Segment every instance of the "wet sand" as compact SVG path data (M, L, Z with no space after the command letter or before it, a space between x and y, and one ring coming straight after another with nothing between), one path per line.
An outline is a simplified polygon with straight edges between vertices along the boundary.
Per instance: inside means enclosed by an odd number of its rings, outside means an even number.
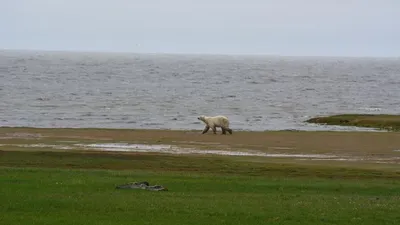
M263 153L274 154L320 154L340 156L393 158L396 162L400 156L400 133L396 132L312 132L300 131L248 132L235 132L231 135L212 134L212 132L202 135L200 130L181 131L165 130L140 130L118 129L63 129L29 128L3 128L0 128L0 143L2 147L20 144L57 144L62 150L62 145L69 142L77 144L84 143L94 144L98 143L119 144L166 145L184 149L210 150ZM145 149L136 147L131 149Z

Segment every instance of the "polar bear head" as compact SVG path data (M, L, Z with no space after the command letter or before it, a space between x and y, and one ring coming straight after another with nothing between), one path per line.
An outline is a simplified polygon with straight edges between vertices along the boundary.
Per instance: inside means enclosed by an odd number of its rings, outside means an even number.
M206 123L206 116L202 115L197 118L197 119Z

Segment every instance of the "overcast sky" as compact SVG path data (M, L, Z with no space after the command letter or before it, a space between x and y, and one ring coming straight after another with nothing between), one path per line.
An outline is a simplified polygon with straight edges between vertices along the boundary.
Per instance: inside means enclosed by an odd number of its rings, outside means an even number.
M0 0L0 49L32 49L55 50L144 52L242 54L315 55L353 56L400 56L400 0L78 0Z

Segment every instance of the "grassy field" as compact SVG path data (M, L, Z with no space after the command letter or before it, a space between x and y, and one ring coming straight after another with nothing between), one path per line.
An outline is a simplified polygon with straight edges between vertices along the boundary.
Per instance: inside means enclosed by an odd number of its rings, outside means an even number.
M398 131L400 130L400 115L375 114L342 114L336 115L331 116L311 118L305 122L332 125L349 126L366 127L371 128L375 128L387 130Z
M400 169L399 165L400 133L388 132L378 133L366 132L236 132L231 136L209 134L200 136L199 131L170 131L91 129L56 129L0 128L0 224L289 224L399 224L400 220ZM252 149L260 152L294 154L334 153L340 156L356 156L370 160L299 160L295 157L268 157L184 154L169 154L158 152L109 152L79 148L69 149L62 148L67 143L107 143L111 142L158 144L169 144L184 147L237 151ZM155 192L144 190L125 190L115 189L116 185L136 181L148 181L152 185L159 184L168 188L167 192ZM383 163L376 158L390 158Z

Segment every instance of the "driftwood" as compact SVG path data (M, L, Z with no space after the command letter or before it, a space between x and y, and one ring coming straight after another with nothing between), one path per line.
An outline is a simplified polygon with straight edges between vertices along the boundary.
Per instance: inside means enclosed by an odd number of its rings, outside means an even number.
M153 191L168 191L168 189L160 185L156 185L150 186L148 182L146 181L142 181L144 182L134 182L120 185L116 186L116 189L143 189Z

